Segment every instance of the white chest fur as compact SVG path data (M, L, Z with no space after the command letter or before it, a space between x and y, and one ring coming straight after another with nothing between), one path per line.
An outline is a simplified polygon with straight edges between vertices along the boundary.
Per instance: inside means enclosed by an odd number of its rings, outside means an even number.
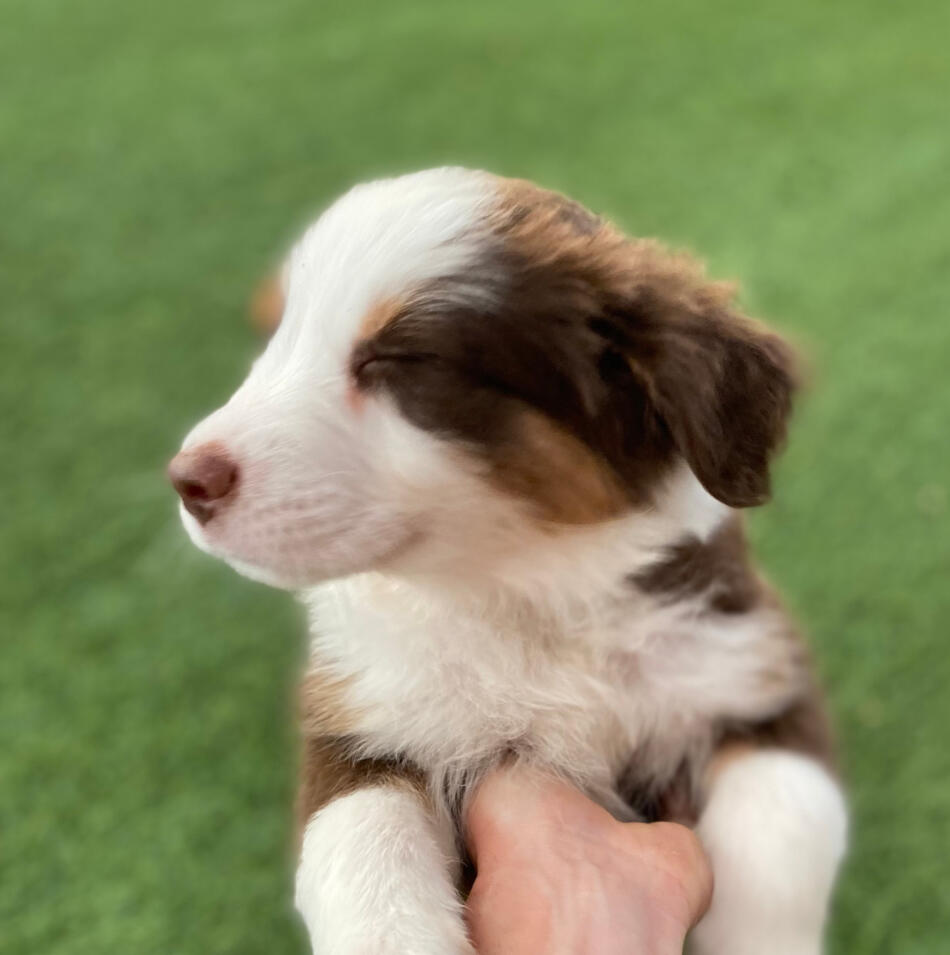
M579 621L544 616L524 606L474 608L449 599L435 601L411 587L370 574L311 594L315 660L343 689L343 701L362 754L380 757L401 753L443 781L450 793L483 767L512 751L572 778L607 805L617 808L614 787L617 776L635 754L640 778L661 779L672 773L687 753L707 745L716 720L761 720L778 711L799 688L800 648L787 638L784 617L768 607L741 615L700 613L696 605L680 602L666 607L628 587L593 614L588 610Z

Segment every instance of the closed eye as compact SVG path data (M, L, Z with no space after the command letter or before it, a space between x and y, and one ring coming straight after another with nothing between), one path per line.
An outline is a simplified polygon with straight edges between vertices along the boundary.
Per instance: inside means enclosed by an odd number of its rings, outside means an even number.
M357 384L372 384L372 373L381 366L397 363L412 363L435 360L438 356L419 353L413 353L382 347L375 342L365 341L359 343L355 348L350 360L350 372Z

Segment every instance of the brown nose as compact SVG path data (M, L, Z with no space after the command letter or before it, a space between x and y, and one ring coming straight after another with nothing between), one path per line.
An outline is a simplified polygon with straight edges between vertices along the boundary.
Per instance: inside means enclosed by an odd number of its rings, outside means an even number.
M168 474L186 509L203 525L211 519L224 501L233 491L237 484L239 472L237 466L220 445L206 444L178 453L171 461L168 468Z

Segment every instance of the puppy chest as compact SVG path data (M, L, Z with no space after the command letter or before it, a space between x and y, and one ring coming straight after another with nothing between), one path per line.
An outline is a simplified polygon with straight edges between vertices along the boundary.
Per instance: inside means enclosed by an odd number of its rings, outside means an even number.
M376 666L348 679L347 702L358 717L353 729L375 756L400 752L427 769L438 771L480 766L510 752L604 785L621 771L634 751L664 749L671 760L686 747L696 725L692 715L676 704L668 691L660 693L649 683L643 666L634 658L607 657L597 661L589 654L494 653L466 657L428 655L400 665Z
M776 712L800 690L803 669L800 648L786 638L774 620L752 614L733 619L638 615L569 639L519 629L517 620L504 627L460 614L418 616L397 603L364 600L323 627L316 625L315 657L331 676L335 699L346 716L344 726L335 730L357 738L368 755L385 757L400 752L428 770L477 768L511 751L604 785L637 758L645 779L669 774L685 754L704 744L717 720L757 720Z

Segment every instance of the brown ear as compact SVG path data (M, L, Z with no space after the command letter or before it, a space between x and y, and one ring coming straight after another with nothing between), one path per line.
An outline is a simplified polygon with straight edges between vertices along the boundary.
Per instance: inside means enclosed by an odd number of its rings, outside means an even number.
M708 492L733 508L762 504L770 496L770 458L783 442L797 378L792 350L780 337L738 315L725 304L723 289L710 285L705 293L686 301L659 303L643 324L632 362L644 378L657 411L666 424L678 449Z

